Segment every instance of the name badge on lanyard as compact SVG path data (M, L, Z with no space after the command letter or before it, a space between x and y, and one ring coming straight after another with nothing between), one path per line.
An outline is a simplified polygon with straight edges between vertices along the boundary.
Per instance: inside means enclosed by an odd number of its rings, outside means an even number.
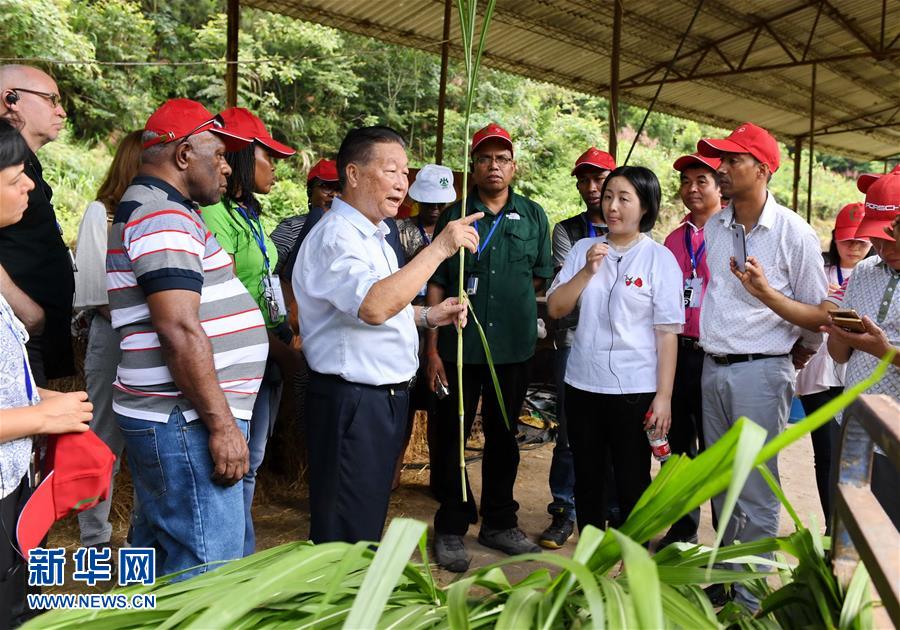
M240 216L245 220L255 241L261 252L265 269L265 274L262 279L262 293L268 313L270 321L275 322L288 314L279 278L271 272L264 232L259 217L254 214L252 218L242 206L238 205L235 207Z

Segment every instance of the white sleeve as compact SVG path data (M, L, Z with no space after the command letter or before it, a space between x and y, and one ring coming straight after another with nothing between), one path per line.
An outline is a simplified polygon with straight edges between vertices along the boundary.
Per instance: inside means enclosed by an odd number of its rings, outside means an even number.
M106 281L106 257L108 233L108 225L106 208L100 201L93 201L87 206L78 229L75 259L76 263L74 309L80 309L108 304Z
M580 247L578 243L589 242L585 239L575 244L567 253L561 269L554 279L546 293L547 296L551 295L559 286L568 282L583 268L586 263L585 257L586 251L585 247Z
M667 325L683 325L685 321L683 290L683 274L674 256L670 250L659 244L655 244L657 252L654 268L655 274L653 285L653 326L667 326L667 331L671 332Z

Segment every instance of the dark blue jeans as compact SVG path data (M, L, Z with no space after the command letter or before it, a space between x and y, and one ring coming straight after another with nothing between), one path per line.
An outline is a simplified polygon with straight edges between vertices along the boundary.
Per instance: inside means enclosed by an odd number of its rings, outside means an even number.
M564 379L568 357L570 353L571 347L559 347L555 354L555 370L557 401L557 435L549 475L549 485L553 500L548 506L548 511L551 515L564 514L573 522L576 518L574 493L575 481L575 473L573 456L569 443L564 401L565 397L565 386Z
M215 568L200 565L242 558L244 543L244 503L242 482L226 487L212 482L214 467L209 450L209 432L201 420L186 421L180 409L176 406L165 423L116 415L125 443L129 467L133 478L137 501L133 522L132 546L156 548L156 567L158 576L188 569L193 569L178 576L179 581ZM245 420L234 420L246 439L250 423Z

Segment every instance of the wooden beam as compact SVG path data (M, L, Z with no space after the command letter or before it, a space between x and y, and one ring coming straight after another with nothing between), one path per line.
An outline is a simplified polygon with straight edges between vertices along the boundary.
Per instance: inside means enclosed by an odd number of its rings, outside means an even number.
M226 107L235 107L237 103L238 81L238 44L240 13L240 0L227 0L227 9L226 48L226 74L225 78L226 88Z
M441 60L437 128L437 132L435 154L435 162L438 164L443 164L443 154L446 96L450 41L450 23L452 12L452 0L445 0L441 53Z
M609 96L609 125L608 151L613 158L617 160L617 133L619 125L619 66L621 51L621 35L623 16L623 0L614 0L614 13Z
M794 159L793 182L792 190L793 192L792 200L793 200L792 206L795 212L799 213L799 187L801 171L802 152L803 140L802 136L795 136L794 153Z
M811 215L813 195L813 177L814 155L815 129L815 118L817 71L817 66L813 63L811 74L810 105L809 147L808 174L808 184L807 207L806 219L809 224L811 219Z

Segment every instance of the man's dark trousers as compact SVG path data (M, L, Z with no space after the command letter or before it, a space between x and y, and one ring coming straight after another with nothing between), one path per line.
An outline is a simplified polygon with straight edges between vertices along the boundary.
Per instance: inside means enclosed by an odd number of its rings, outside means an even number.
M491 529L506 529L517 527L518 503L512 498L519 460L518 444L516 439L517 421L527 391L530 361L495 366L510 425L509 429L505 426L495 393L488 366L484 364L468 364L463 366L463 392L465 407L465 437L470 434L478 402L481 397L481 415L485 441L482 462L482 479L481 508L482 526ZM438 402L436 440L439 447L432 460L434 465L432 474L437 496L442 502L435 516L435 532L443 534L465 535L470 524L476 523L478 519L476 504L467 477L466 482L467 501L463 503L459 458L458 384L456 364L444 362L450 395Z
M403 443L409 397L407 385L375 386L352 383L333 375L325 375L311 371L305 410L307 439L311 522L310 539L314 542L343 541L350 542L379 540L386 519L395 465Z

